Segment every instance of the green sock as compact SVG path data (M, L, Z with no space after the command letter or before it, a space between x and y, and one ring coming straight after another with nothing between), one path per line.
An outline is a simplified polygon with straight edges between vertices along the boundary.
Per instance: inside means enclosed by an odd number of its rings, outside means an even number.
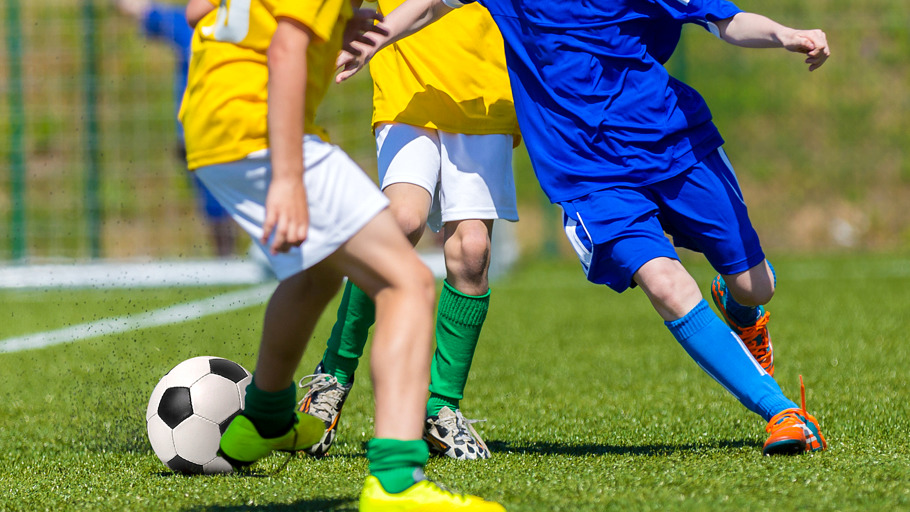
M266 392L255 386L255 375L246 389L243 413L253 424L261 436L268 438L277 437L287 432L293 424L295 417L294 409L296 402L296 386L293 382L287 389L275 392Z
M427 405L427 416L436 416L444 405L450 407L453 411L459 407L459 402L462 398L479 336L488 310L490 291L480 296L472 296L459 292L445 280L439 301L436 326L436 340L437 346L431 366L430 399Z
M429 456L428 446L424 440L412 440L382 439L374 438L367 443L367 453L370 474L376 477L386 492L394 494L399 493L425 478L423 470Z
M331 333L322 361L326 372L335 376L341 385L346 385L354 380L354 375L367 340L369 330L375 321L375 306L370 297L348 280L345 287L343 297L337 313L337 318Z

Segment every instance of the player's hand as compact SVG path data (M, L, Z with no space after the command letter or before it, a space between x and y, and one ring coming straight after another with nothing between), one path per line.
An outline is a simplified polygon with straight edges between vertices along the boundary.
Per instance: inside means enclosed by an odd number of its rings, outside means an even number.
M822 30L814 29L816 30L797 30L790 34L787 38L782 40L784 47L788 50L794 52L807 54L806 62L809 66L809 71L813 71L823 65L830 55L830 49L827 42L826 35Z
M382 14L377 11L370 9L356 9L352 17L348 20L343 37L342 50L354 54L360 53L356 47L352 46L353 43L358 42L365 45L373 44L363 36L367 33L381 30L377 24L383 20Z
M349 35L348 30L352 28L350 23L346 29L345 40L343 47L336 60L336 69L340 71L336 76L336 82L340 83L357 73L369 62L381 44L380 40L389 34L388 30L381 23L381 16L374 11L375 17L370 19L368 24L358 24L356 30L351 30Z
M272 254L286 252L295 246L300 246L306 238L309 222L306 192L301 180L288 180L282 181L273 179L269 187L266 200L266 218L263 226L262 243L269 248ZM275 232L270 245L269 240Z

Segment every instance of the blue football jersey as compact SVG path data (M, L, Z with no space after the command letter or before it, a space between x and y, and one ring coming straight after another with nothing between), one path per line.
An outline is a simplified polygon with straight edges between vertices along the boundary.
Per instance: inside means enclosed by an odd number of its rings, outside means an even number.
M540 184L553 203L573 199L613 186L639 186L657 182L684 171L723 143L704 100L695 90L669 75L663 65L677 47L683 23L696 23L716 33L715 21L732 17L741 10L727 0L564 0L542 1L516 0L476 0L490 11L503 36L514 99L520 126ZM444 0L448 5L467 4L475 0Z

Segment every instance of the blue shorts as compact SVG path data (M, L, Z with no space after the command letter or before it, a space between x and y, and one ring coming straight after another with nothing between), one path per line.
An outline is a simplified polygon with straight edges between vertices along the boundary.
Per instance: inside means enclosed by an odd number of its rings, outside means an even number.
M606 285L620 293L634 284L632 275L647 262L658 257L679 258L673 245L703 253L718 273L727 275L744 271L762 262L764 257L758 236L751 224L736 176L723 150L719 148L689 169L671 178L643 187L619 187L604 189L570 201L559 203L563 209L565 231L583 266L589 281ZM672 244L665 234L672 236Z

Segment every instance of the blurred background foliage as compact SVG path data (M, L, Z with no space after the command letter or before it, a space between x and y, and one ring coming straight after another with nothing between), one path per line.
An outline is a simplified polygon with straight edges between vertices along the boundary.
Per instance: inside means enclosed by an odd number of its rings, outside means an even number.
M798 2L743 0L737 5L797 28L824 28L833 53L826 66L809 74L801 56L778 50L742 49L725 44L697 26L686 27L679 51L668 64L670 71L703 93L711 107L746 196L752 218L768 250L800 252L905 251L910 245L910 217L904 212L910 198L910 64L910 2L891 0L805 0ZM19 3L18 22L14 27L8 2L0 29L0 230L0 261L11 260L15 210L24 211L25 250L28 261L92 258L86 208L89 166L98 171L101 258L138 258L209 257L213 253L194 203L194 194L175 151L173 84L174 55L165 44L143 38L135 22L116 13L108 0L6 0ZM351 82L333 88L319 113L337 143L375 177L375 158L370 123L371 85L365 72ZM542 197L522 147L516 151L515 169L521 206L518 238L526 254L567 250L562 238L559 211ZM24 158L24 196L16 196L13 162L17 153ZM16 120L15 83L22 84L21 120ZM95 114L98 130L93 134L86 120ZM93 136L98 144L94 164L90 155ZM16 144L16 127L23 128L22 144ZM21 73L13 66L17 54L22 61ZM86 37L86 27L95 27L94 38Z

